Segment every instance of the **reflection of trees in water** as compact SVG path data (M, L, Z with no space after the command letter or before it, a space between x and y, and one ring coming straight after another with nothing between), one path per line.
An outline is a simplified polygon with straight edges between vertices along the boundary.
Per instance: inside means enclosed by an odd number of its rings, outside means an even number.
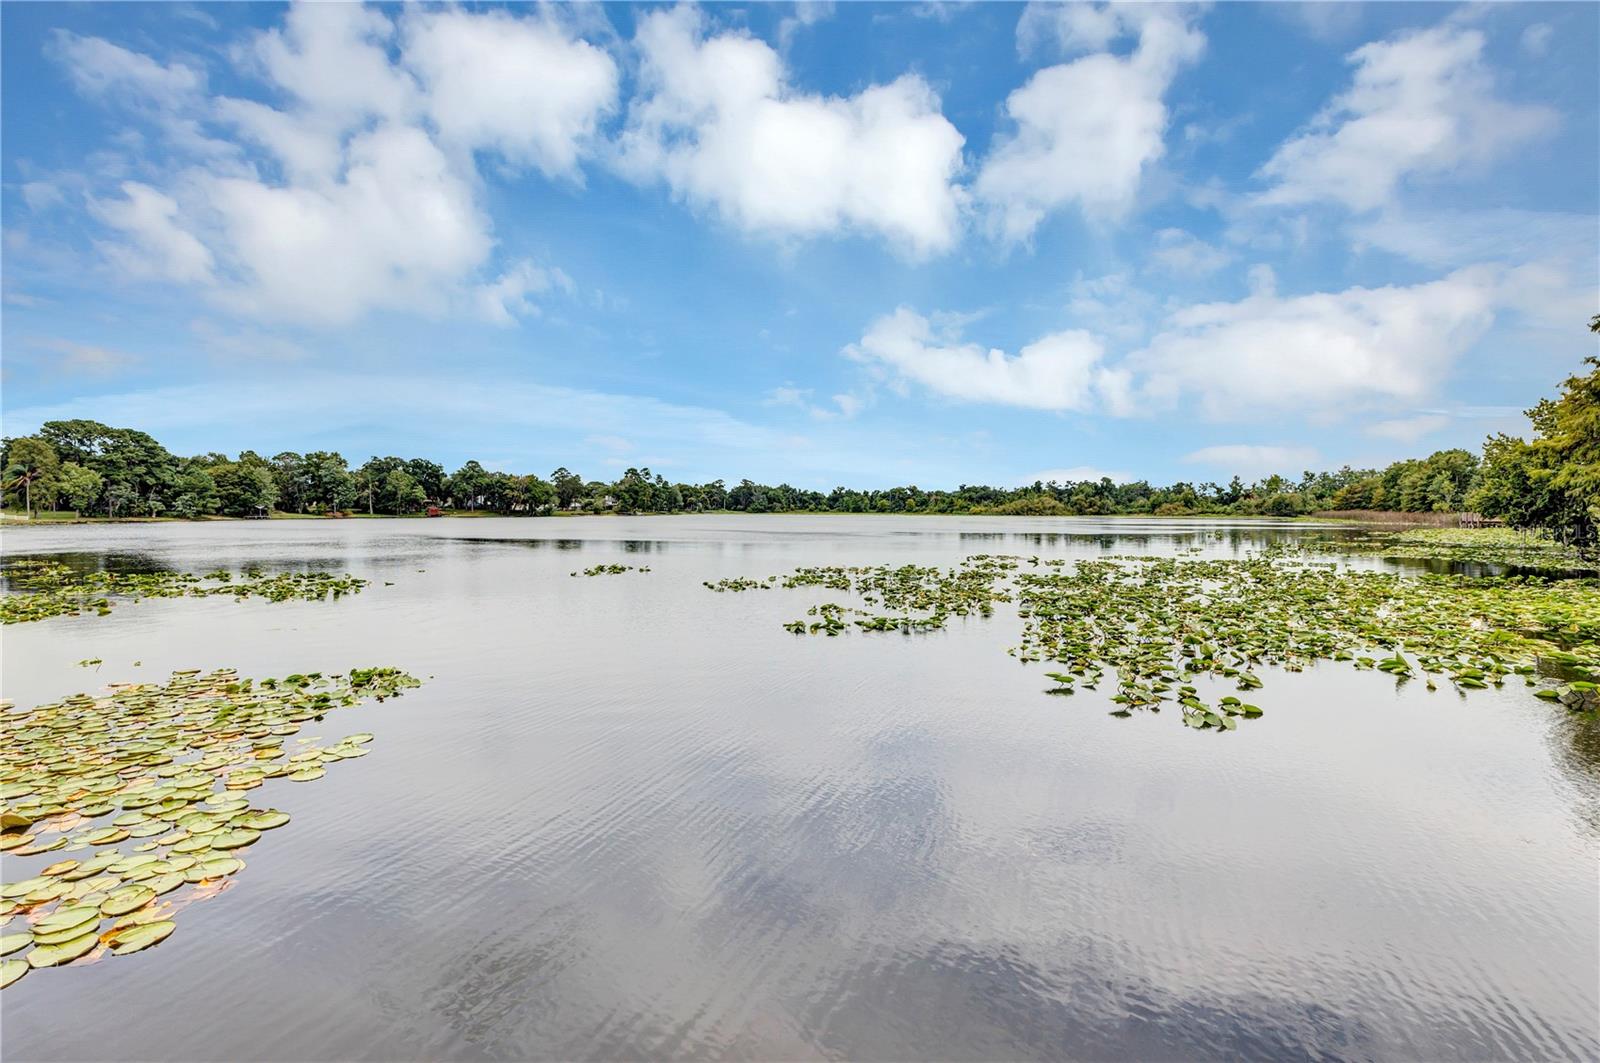
M1562 769L1561 775L1565 784L1571 787L1576 801L1575 812L1591 833L1600 835L1600 714L1589 712L1570 712L1553 705L1550 711L1561 713L1548 732L1554 758Z
M465 537L453 540L468 547L485 546L501 547L510 546L533 550L540 550L548 548L565 551L593 548L598 549L612 545L614 541L598 539L548 538L483 537ZM623 540L618 543L627 552L648 552L664 550L667 544L657 540Z
M346 554L302 555L287 559L277 556L261 557L244 554L237 556L210 556L202 560L192 556L185 560L154 551L67 551L8 556L7 560L41 561L64 566L79 577L101 572L123 575L148 575L179 572L207 573L221 570L237 572L252 571L268 575L289 572L307 573L328 571L348 567L352 559ZM19 587L5 568L0 567L0 588L8 592ZM405 559L397 555L393 558L379 557L363 557L362 564L377 564Z

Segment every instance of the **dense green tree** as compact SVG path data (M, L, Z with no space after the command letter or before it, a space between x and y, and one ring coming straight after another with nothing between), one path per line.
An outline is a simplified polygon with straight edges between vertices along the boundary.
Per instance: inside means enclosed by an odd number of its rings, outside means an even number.
M61 461L74 463L87 468L96 468L95 460L104 452L113 436L115 430L101 423L89 420L46 421L37 435L51 445Z
M44 439L34 436L10 440L5 449L3 477L6 491L16 500L21 501L26 511L33 514L36 502L49 503L56 495L60 462L56 449Z
M530 474L520 478L520 494L522 503L530 513L546 513L552 510L556 503L557 497L553 484L534 474Z
M302 504L307 510L319 512L334 512L346 510L353 506L358 495L358 487L355 477L350 473L346 460L337 452L314 451L306 453L300 465L300 481L302 485Z
M57 479L60 490L60 497L75 511L84 512L94 509L104 488L104 480L98 473L75 462L62 462Z
M491 475L477 460L470 460L448 478L445 485L446 492L457 508L476 510L485 500L491 485Z
M276 493L278 507L285 512L304 512L306 504L302 456L296 452L285 451L274 456L269 463Z
M411 458L406 463L406 471L420 486L428 500L443 501L447 496L445 485L447 478L443 466L435 462L420 458Z
M1512 526L1546 529L1561 539L1588 547L1600 540L1600 359L1591 356L1584 361L1591 371L1565 380L1559 398L1543 400L1527 413L1535 432L1532 442L1500 434L1486 441L1483 475L1470 501L1485 514L1505 519Z
M127 483L115 482L109 485L105 492L105 498L108 516L114 517L127 514L140 500L139 496Z
M564 509L569 508L584 495L584 482L581 477L571 472L564 467L558 467L551 475L550 481L556 493L558 504Z
M404 468L398 467L389 470L383 480L381 492L385 505L385 511L400 514L415 512L422 508L427 502L427 496L422 487Z
M220 504L220 496L211 468L196 461L191 461L185 469L178 474L173 490L174 494L170 508L181 515L190 518L217 512Z
M646 468L642 470L630 467L612 487L610 492L622 512L627 513L645 512L653 509L654 493L650 470Z
M407 464L402 458L392 457L372 457L353 474L357 489L357 495L360 500L364 501L369 514L375 513L379 506L378 494L382 492L386 479L391 472L405 470ZM384 512L395 512L391 508L384 506Z
M252 516L267 513L278 499L276 482L269 467L259 459L254 462L239 462L214 467L210 472L216 487L220 512L234 516Z

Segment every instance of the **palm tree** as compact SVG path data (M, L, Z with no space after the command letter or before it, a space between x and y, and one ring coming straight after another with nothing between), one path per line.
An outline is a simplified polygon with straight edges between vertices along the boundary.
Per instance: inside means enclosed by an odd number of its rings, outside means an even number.
M55 452L44 441L26 437L14 441L10 444L5 473L4 490L15 490L18 486L24 489L26 511L32 517L31 490L36 481L50 479L58 466Z

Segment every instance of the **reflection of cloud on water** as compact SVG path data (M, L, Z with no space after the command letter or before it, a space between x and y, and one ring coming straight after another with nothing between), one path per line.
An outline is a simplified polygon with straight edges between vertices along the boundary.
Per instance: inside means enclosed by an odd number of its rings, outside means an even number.
M1371 1030L1307 997L1242 999L1213 994L1182 998L1100 955L1089 940L1051 951L1079 961L1068 967L1045 967L1024 957L1018 947L936 941L917 951L895 953L842 972L827 992L811 1001L801 1018L822 1055L862 1058L981 1058L1276 1059L1368 1054L1376 1043Z

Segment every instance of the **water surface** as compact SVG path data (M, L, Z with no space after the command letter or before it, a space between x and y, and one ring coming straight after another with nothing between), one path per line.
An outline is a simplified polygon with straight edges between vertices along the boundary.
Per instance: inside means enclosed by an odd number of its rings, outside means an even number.
M1120 553L1238 556L1306 526L1114 520L754 516L245 522L7 529L4 550L121 567L329 569L374 580L361 595L323 604L173 598L118 605L113 614L8 626L0 652L4 696L25 705L181 668L235 667L254 677L389 663L427 680L405 698L345 711L305 737L374 731L373 753L306 787L275 780L250 796L295 818L246 852L250 867L225 894L186 909L171 940L139 956L27 976L0 999L0 1049L7 1059L848 1058L1596 1058L1600 999L1600 737L1595 726L1510 685L1463 698L1327 662L1297 675L1263 669L1265 716L1225 735L1191 732L1171 712L1110 718L1109 689L1052 699L1040 672L1006 656L1020 629L1008 607L931 634L796 638L779 625L840 594L819 589L714 595L701 582L823 564L952 564L975 552L1085 558ZM573 579L570 571L608 562L650 566L651 572ZM48 858L4 859L4 878L24 878Z

